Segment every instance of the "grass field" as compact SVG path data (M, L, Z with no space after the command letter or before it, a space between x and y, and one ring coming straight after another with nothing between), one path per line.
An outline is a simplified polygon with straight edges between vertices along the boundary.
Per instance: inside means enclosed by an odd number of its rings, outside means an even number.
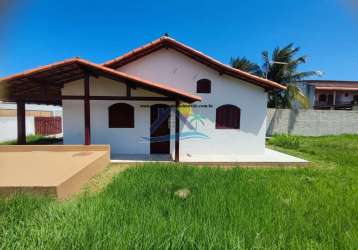
M358 249L358 136L346 135L314 138L277 136L269 141L270 147L313 161L313 166L309 168L285 169L245 169L197 168L188 166L158 165L131 168L116 174L110 179L118 166L113 165L109 166L104 177L97 177L95 186L101 186L101 181L110 180L108 185L95 192L88 190L69 201L60 202L47 198L33 198L20 195L11 199L0 200L0 249ZM186 199L179 198L174 193L180 189L187 189L191 192Z
M26 137L26 144L31 145L37 145L52 144L62 143L62 138L47 137L39 135L30 135ZM0 142L0 145L16 145L17 143L17 141L16 140L12 140L10 141Z

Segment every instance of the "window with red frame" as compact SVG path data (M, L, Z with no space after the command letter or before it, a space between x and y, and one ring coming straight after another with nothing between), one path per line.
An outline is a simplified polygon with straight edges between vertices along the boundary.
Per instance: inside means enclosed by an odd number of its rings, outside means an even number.
M118 103L110 106L108 109L109 128L134 128L134 107L128 104L124 103Z
M216 129L240 129L241 109L234 105L226 104L228 105L223 105L217 108L216 111Z

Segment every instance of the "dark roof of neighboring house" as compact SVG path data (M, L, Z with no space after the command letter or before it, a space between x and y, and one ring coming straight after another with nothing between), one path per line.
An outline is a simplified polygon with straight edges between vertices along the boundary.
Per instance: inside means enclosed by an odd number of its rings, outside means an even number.
M133 50L121 56L109 61L103 63L103 67L104 66L112 68L117 68L147 55L162 48L171 48L201 63L217 71L222 74L226 74L234 77L262 87L268 89L286 89L286 87L280 84L251 74L234 68L220 62L213 58L208 56L201 52L194 49L171 38L166 36L163 36L158 39L139 48Z
M32 97L41 94L41 85L45 84L49 87L47 95L54 98L58 98L62 95L60 90L63 84L77 80L82 79L86 71L92 72L93 74L106 76L112 79L128 82L136 86L150 90L154 90L159 93L169 96L177 97L185 101L192 102L201 100L200 96L193 95L184 91L169 86L165 84L153 82L143 79L94 63L78 58L73 58L67 60L40 67L0 79L1 83L6 84L11 94L19 95L22 93Z
M332 90L351 91L358 91L358 81L348 81L330 80L306 80L308 81L302 81L307 83L307 84L315 86L315 89L320 90Z

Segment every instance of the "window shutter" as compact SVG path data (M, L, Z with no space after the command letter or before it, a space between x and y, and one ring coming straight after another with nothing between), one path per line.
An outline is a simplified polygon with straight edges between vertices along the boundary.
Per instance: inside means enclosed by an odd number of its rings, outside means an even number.
M118 103L111 105L108 109L108 114L109 120L108 118L109 124L109 128L134 128L134 107L128 104L124 103Z
M223 105L217 108L216 111L216 129L240 129L241 110L237 106L226 104L228 105Z
M197 82L197 93L211 93L211 81L208 79L202 79L198 81Z

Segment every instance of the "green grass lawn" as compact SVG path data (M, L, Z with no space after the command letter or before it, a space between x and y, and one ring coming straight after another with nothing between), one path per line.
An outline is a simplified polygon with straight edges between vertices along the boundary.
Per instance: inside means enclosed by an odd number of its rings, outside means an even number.
M347 136L313 138L277 136L269 141L271 147L313 161L313 166L309 168L271 169L247 169L197 168L184 165L180 167L171 165L147 165L143 167L131 168L116 174L106 187L97 192L87 191L69 201L59 202L49 198L33 198L20 195L10 199L0 201L0 249L358 249L358 136ZM181 199L174 194L177 189L188 188L191 192L186 199ZM111 164L106 171L117 167Z
M37 145L52 144L62 143L62 138L47 137L39 135L30 135L26 137L26 144L31 145ZM0 145L15 145L17 144L17 140L12 140L10 141L0 142Z

